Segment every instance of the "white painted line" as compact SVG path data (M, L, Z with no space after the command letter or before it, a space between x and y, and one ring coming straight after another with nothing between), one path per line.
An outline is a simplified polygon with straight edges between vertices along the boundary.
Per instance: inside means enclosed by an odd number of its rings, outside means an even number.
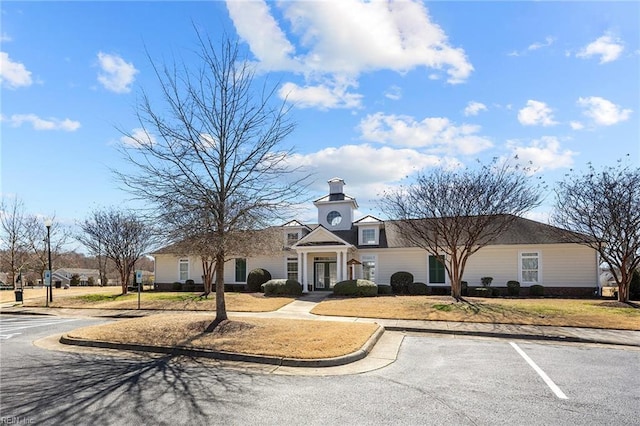
M510 342L510 344L525 360L539 375L554 393L558 398L563 399L569 399L564 393L547 375L516 343Z

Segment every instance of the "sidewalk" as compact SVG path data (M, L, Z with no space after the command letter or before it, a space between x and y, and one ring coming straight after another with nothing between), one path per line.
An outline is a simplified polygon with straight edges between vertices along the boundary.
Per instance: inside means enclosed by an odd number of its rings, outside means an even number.
M314 315L309 312L330 293L314 293L305 295L276 311L259 313L231 312L230 315L237 317L253 317L299 319L322 321L373 322L383 326L386 331L440 334L459 336L474 336L516 339L588 343L640 347L640 331L525 325L441 321L399 320ZM297 363L291 361L290 365L313 367L326 367L350 373L355 373L379 368L394 362L403 338L401 333L385 333L366 344L363 350L367 353L357 356L347 356L318 363ZM26 314L105 318L132 318L160 314L180 313L185 311L80 309L62 308L24 308L20 305L10 307L3 304L0 308L0 314ZM153 352L154 348L144 349ZM351 367L342 364L350 363ZM237 360L243 360L241 355ZM256 361L245 357L249 361Z

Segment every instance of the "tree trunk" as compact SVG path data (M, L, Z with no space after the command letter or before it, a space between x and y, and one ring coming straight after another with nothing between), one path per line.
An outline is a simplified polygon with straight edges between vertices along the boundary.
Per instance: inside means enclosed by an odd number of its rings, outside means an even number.
M618 286L618 301L621 302L627 303L629 300L629 283L627 282L620 282Z
M223 321L228 319L226 309L224 290L224 255L216 255L215 267L216 295L216 323Z

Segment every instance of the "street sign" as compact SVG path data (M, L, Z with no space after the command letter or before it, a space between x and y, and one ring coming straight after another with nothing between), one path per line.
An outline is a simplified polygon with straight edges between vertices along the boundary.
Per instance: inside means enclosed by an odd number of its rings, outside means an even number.
M51 285L51 271L49 270L45 270L44 273L44 284L46 287L50 287Z
M135 272L136 276L136 283L138 283L138 284L142 283L142 272L141 270L138 270Z

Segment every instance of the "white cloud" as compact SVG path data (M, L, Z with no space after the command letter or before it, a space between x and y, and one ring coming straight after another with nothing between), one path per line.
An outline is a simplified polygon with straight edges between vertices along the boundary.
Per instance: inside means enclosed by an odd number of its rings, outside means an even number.
M121 136L120 141L123 145L133 147L135 148L147 145L151 145L155 144L155 138L147 132L142 128L134 128L129 135Z
M583 114L592 119L595 125L606 126L613 125L628 119L632 112L632 109L623 109L619 106L604 98L592 96L584 98L580 97L577 102L578 105L584 108Z
M2 121L8 121L12 126L17 127L21 126L23 123L27 123L31 124L34 130L61 130L71 132L76 130L81 127L80 122L68 119L61 120L56 118L43 119L34 114L14 114L8 118L2 117Z
M428 70L446 73L448 82L452 84L464 82L474 70L463 49L452 46L442 28L432 21L425 6L419 1L392 0L388 2L373 2L358 0L344 0L328 2L303 1L297 2L227 1L227 7L231 18L240 37L247 42L262 69L272 71L290 71L304 75L308 87L318 86L317 80L346 78L355 79L362 73L378 70L390 70L401 73L422 67ZM283 18L279 22L275 15ZM322 101L319 105L327 107Z
M547 36L544 42L536 42L528 46L527 50L537 50L546 47L550 46L555 41L555 37Z
M425 148L432 152L460 153L466 155L475 154L489 148L494 144L487 138L477 135L480 130L480 126L464 124L456 126L446 118L430 117L417 121L412 117L397 115L386 115L382 113L370 114L361 120L359 127L363 140L413 148Z
M584 128L584 124L578 121L572 121L571 120L570 125L573 130L581 130Z
M464 110L464 115L467 116L473 116L477 115L481 111L486 111L489 109L482 103L474 101L470 101Z
M526 163L531 163L533 168L537 171L550 170L561 168L567 168L573 166L573 157L577 155L575 151L561 149L559 140L556 137L546 136L537 140L533 140L530 145L525 146L516 141L507 141L507 148L511 150L511 157L517 156L518 159Z
M521 109L518 114L518 119L521 124L526 125L534 125L551 126L557 124L553 117L552 109L548 107L546 103L534 100L527 100L527 106Z
M357 93L349 92L349 85L334 84L330 83L324 85L308 86L302 87L294 83L288 82L280 88L278 93L281 98L293 103L298 107L303 108L316 107L320 109L339 108L357 108L361 107L361 103L362 95Z
M0 84L10 89L15 89L21 87L29 87L32 83L31 72L27 70L25 66L21 63L12 61L7 52L0 52Z
M624 49L624 44L620 39L609 34L605 34L586 46L577 53L576 56L582 58L590 58L593 56L600 56L600 64L606 63L618 59Z
M0 42L10 42L12 41L12 37L7 34L3 32L4 33L0 34Z
M393 85L386 90L384 94L388 99L395 100L400 100L402 97L402 90L399 86Z
M139 72L132 63L128 63L119 56L105 53L99 51L98 57L101 73L98 74L98 81L108 90L117 93L129 93L136 74Z

